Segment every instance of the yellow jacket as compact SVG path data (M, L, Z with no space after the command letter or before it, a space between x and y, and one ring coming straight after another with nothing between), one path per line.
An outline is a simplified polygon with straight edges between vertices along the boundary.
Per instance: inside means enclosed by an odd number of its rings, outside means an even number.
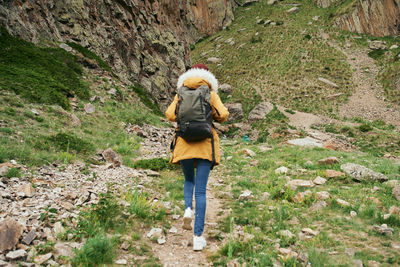
M187 142L182 138L178 136L174 150L172 152L172 156L169 163L179 163L180 160L197 158L200 159L206 159L212 162L212 153L211 138L196 142ZM211 91L210 96L210 100L212 108L212 119L218 122L225 122L229 114L228 110L222 103L218 95L215 91ZM216 91L215 84L211 77L207 80L208 76L199 75L199 77L192 75L188 77L182 81L178 81L178 87L183 85L192 89L196 89L202 85L207 85ZM175 111L178 103L178 96L175 94L174 100L167 109L165 113L168 120L176 122L177 118ZM212 133L214 138L214 145L216 164L217 166L220 162L220 151L218 134L216 133L215 129L212 129ZM194 73L195 74L202 70L196 70Z

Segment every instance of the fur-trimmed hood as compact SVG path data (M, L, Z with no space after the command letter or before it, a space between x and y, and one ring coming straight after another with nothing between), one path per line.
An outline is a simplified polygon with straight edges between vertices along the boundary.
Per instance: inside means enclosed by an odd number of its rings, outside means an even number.
M184 73L178 78L177 87L178 88L182 87L184 83L185 80L189 78L202 78L206 80L211 86L211 90L212 90L217 93L218 91L218 81L214 75L209 71L204 69L199 69L195 68L189 70Z

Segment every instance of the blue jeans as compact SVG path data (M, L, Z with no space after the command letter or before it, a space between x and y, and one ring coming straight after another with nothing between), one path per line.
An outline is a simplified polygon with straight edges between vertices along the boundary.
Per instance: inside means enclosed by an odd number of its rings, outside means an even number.
M194 187L195 189L195 215L194 234L199 236L203 234L204 229L204 225L206 208L206 189L209 175L211 167L211 162L207 160L201 159L188 159L186 160L182 160L180 161L183 173L185 178L184 189L184 193L185 209L190 207L193 211L192 205L193 195ZM196 175L194 169L194 163L196 160Z

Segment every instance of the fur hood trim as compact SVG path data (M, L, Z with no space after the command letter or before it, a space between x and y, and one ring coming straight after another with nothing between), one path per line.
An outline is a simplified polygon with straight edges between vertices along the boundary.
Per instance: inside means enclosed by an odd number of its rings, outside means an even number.
M184 73L178 78L177 87L178 88L182 87L183 84L186 79L191 78L197 77L198 78L202 78L206 80L210 83L211 87L212 90L217 93L218 91L218 81L214 75L211 72L204 69L199 69L195 68L189 70Z

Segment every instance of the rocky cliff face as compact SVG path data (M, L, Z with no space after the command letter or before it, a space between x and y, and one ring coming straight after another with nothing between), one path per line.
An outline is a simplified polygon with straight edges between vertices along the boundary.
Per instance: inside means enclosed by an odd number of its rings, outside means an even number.
M318 6L324 8L326 8L330 6L335 3L337 3L343 0L315 0Z
M17 0L0 0L0 25L4 26L11 34L35 43L62 42L73 41L91 50L100 56L123 78L140 83L155 97L159 100L161 106L165 106L175 89L175 83L178 75L190 65L189 44L193 43L203 35L214 33L233 20L233 5L231 0L198 0L194 1L178 0L159 0L149 1L127 0L39 0L35 1Z
M400 0L357 0L355 8L351 11L338 17L335 21L335 25L343 29L359 33L370 34L376 36L381 36L396 35L400 34ZM328 0L319 0L322 1L330 1Z

